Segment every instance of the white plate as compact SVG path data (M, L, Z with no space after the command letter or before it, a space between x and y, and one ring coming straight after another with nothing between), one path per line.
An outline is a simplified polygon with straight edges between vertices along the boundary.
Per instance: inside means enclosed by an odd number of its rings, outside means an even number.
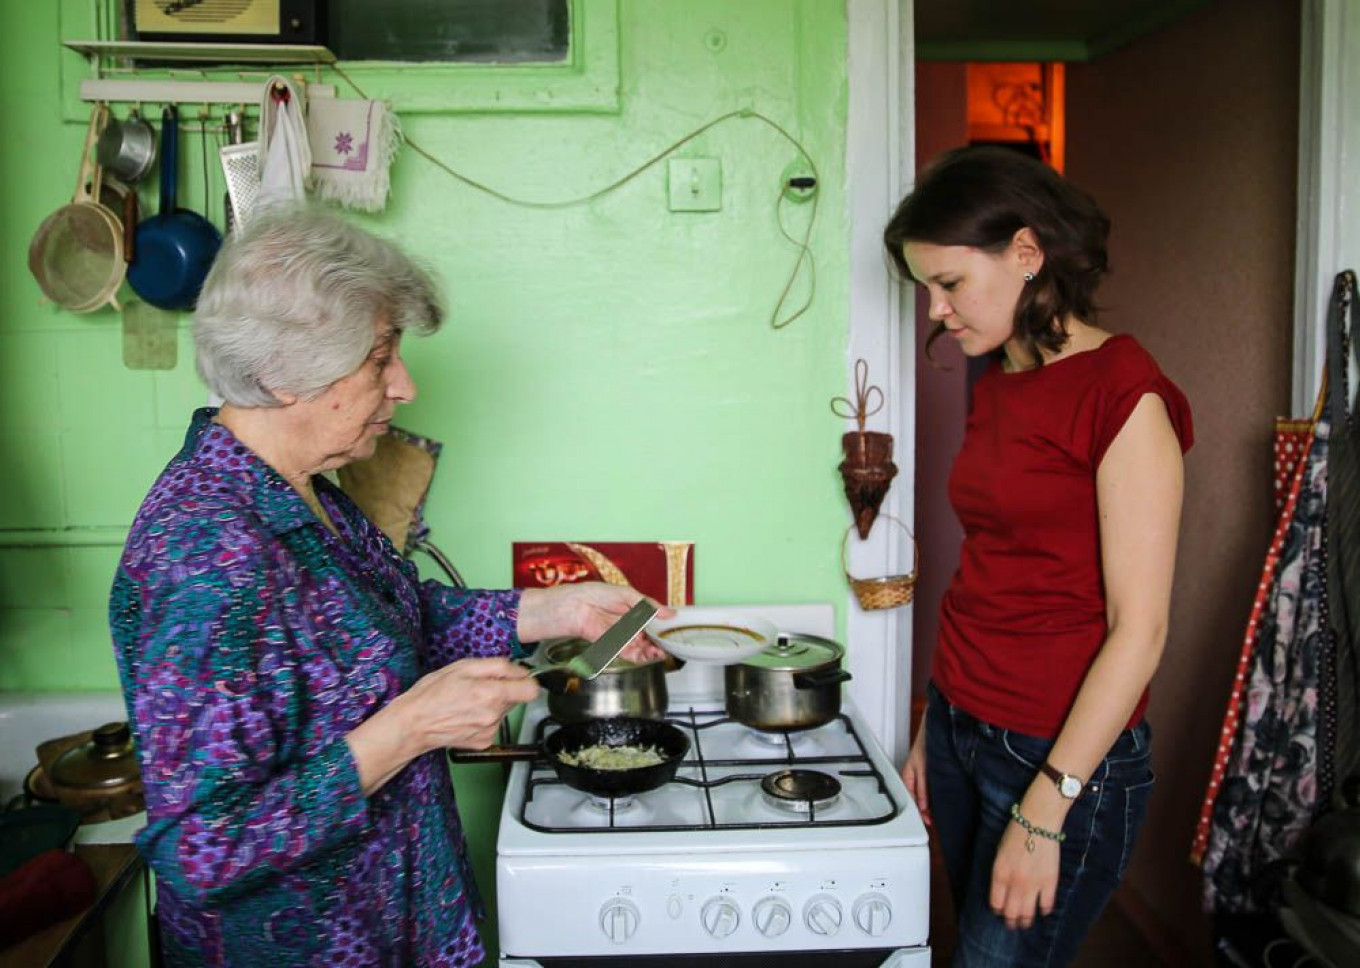
M760 652L776 641L777 631L773 623L754 617L737 615L718 609L684 607L676 609L674 618L654 619L646 628L647 634L663 648L678 658L689 661L726 665L734 664Z

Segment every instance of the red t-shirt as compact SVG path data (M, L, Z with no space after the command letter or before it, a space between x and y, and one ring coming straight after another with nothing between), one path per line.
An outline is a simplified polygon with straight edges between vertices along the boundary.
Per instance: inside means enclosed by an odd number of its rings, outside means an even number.
M1100 554L1095 473L1105 453L1142 397L1149 392L1161 396L1184 452L1194 440L1188 400L1133 338L1118 334L1100 346L1029 371L1005 374L999 364L988 369L975 385L964 440L949 479L949 497L965 532L958 569L943 600L932 677L948 701L981 720L1028 735L1056 737L1106 636L1106 608ZM1129 724L1140 721L1148 699L1145 691Z

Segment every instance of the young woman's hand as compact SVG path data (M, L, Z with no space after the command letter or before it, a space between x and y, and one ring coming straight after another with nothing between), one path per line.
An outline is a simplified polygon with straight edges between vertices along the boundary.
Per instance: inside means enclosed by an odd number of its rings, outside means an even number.
M1052 912L1058 884L1061 853L1060 843L1037 835L1032 837L1034 849L1030 851L1027 846L1030 836L1017 822L1009 821L1000 841L993 866L989 902L991 909L1013 930L1027 929L1035 922L1036 914L1047 915ZM1053 813L1041 798L1027 797L1021 805L1021 814L1034 825L1049 830L1061 830L1066 808L1057 805Z
M907 759L901 770L901 776L920 813L925 824L929 826L932 822L929 807L926 774L926 748L925 744L926 722L923 716Z

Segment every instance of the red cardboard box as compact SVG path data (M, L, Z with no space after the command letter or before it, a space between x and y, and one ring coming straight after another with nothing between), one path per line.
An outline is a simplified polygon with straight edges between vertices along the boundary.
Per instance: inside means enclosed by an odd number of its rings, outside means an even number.
M512 585L517 588L553 587L558 584L597 580L615 584L628 584L662 604L670 606L693 604L693 579L694 559L692 542L514 542L512 548Z

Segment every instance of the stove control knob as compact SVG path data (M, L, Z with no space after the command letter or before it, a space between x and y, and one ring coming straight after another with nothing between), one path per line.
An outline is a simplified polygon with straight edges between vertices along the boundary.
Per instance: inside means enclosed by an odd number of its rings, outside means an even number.
M629 940L637 931L639 920L639 912L635 905L623 898L613 898L602 907L600 914L600 928L613 944L622 944Z
M710 936L720 939L728 937L735 932L740 922L740 910L732 899L721 897L715 897L705 902L701 911L701 923Z
M867 935L877 937L885 933L892 920L892 910L889 900L881 894L871 893L862 896L856 900L853 910L853 918L857 926Z
M761 935L771 938L781 935L789 928L792 920L792 910L786 901L775 897L767 897L757 903L752 914L754 926Z
M820 895L809 900L804 910L804 919L809 929L816 934L829 937L835 935L840 929L843 918L843 911L840 903L835 897Z

